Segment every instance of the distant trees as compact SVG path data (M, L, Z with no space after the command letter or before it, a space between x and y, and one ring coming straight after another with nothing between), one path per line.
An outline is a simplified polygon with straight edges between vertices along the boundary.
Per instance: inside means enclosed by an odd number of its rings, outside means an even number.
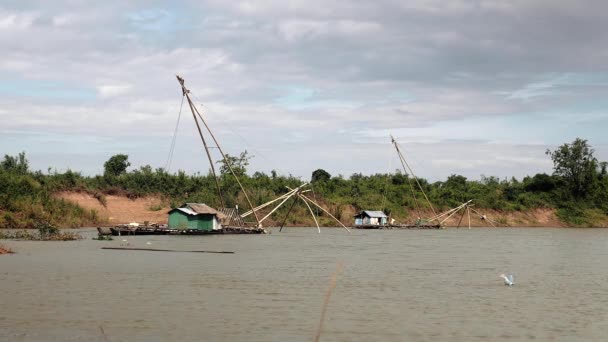
M122 154L118 154L113 156L104 163L104 176L118 176L126 172L126 169L131 165L128 159L128 155Z
M550 156L554 164L554 174L561 177L565 182L574 197L584 197L589 194L592 186L598 175L598 160L593 156L594 150L588 145L587 140L577 138L570 144L564 144L558 147L555 151L547 150L546 154Z
M543 173L541 174L537 174L530 178L531 177L524 178L524 190L530 192L549 192L555 189L556 185L556 181L555 178L549 175Z
M28 173L29 169L29 162L25 156L25 152L21 152L16 156L5 155L4 158L0 163L0 169L6 172L16 174L24 175Z
M247 166L249 165L249 161L253 156L249 156L247 150L243 151L238 157L229 155L230 154L225 154L226 160L222 159L216 162L220 165L220 173L223 175L230 174L230 166L235 173L238 177L245 175L247 170Z
M312 172L311 182L326 181L330 180L331 179L331 175L326 171L322 169L318 169Z
M0 161L0 227L33 227L37 222L45 220L60 226L78 226L95 222L96 214L58 199L53 194L60 191L82 191L101 195L120 195L132 198L152 194L160 195L173 205L191 201L204 202L212 206L219 206L214 177L209 174L188 175L183 171L169 173L161 168L155 169L148 165L126 171L131 165L126 154L116 154L104 162L104 175L88 176L70 170L45 174L40 171L32 172L24 152L14 156L5 155ZM608 164L597 160L591 147L586 140L577 139L573 142L560 146L554 151L546 151L553 161L555 172L551 175L541 173L521 180L481 176L480 180L470 180L460 175L451 175L446 180L429 183L422 178L417 179L435 208L441 210L453 207L472 198L477 207L508 211L536 208L554 208L561 220L580 225L591 225L594 220L608 220ZM342 210L351 206L356 210L363 209L384 210L397 218L406 218L410 209L427 206L417 185L412 190L409 185L413 180L401 172L367 175L356 173L347 178L339 175L333 177L324 169L317 169L311 174L312 194L331 210ZM227 155L227 161L219 161L220 183L225 205L247 207L241 190L229 175L231 166L250 195L255 205L269 201L301 184L301 180L291 175L280 175L274 169L267 175L259 171L250 176L246 174L251 156L245 151L236 156ZM279 209L276 214L287 214Z

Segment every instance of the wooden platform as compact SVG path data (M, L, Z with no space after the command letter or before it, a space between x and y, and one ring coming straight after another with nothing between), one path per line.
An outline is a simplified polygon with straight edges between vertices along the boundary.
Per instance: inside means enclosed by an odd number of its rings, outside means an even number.
M359 229L379 229L377 230L384 229L442 229L443 227L439 225L427 225L429 224L421 225L408 225L404 224L402 225L356 225L352 226L352 228Z
M186 229L163 228L151 226L127 227L117 226L119 227L110 227L111 234L115 236L142 235L205 235L228 234L264 234L267 232L263 228L245 227L237 227L231 226L223 227L218 230L208 230Z

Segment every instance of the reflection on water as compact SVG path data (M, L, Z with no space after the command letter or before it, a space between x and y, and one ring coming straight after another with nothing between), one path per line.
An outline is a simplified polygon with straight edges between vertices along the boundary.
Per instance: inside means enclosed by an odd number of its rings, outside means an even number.
M328 308L321 340L326 341L448 341L554 339L569 341L603 340L608 327L608 229L485 229L386 231L355 231L351 234L339 229L326 229L319 235L316 230L292 228L268 235L198 236L143 236L118 238L113 241L93 241L94 230L86 230L87 239L73 242L3 242L19 254L0 256L0 340L15 341L59 340L68 341L139 340L310 341L314 336L329 279L339 260L344 265ZM101 246L119 246L126 238L132 247L193 250L230 250L236 254L212 254L101 250ZM499 277L500 273L514 273L517 284L508 288Z

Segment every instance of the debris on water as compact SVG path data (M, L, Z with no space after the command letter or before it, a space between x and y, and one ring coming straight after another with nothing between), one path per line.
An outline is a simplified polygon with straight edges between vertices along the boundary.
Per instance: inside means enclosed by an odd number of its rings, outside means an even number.
M201 253L206 253L227 254L233 254L236 252L230 251L217 251L195 250L177 250L161 249L141 248L119 247L103 247L101 249L114 250L118 250L141 251L146 251L169 252L178 252Z

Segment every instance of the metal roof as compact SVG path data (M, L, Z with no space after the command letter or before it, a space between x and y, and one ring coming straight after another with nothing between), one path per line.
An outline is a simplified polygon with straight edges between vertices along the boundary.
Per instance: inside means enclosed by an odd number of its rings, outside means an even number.
M178 210L185 213L189 215L197 215L197 213L188 208L175 208L175 210Z
M362 211L355 215L353 216L358 216L362 214L364 214L368 216L368 217L377 218L383 218L381 217L387 218L388 216L382 211L378 211L362 210Z
M203 203L184 203L181 207L172 209L169 213L175 210L178 210L188 215L195 215L204 214L215 215L222 219L226 215L218 211Z
M188 208L197 214L208 214L219 215L220 213L218 211L203 203L187 203L181 207L186 207Z

